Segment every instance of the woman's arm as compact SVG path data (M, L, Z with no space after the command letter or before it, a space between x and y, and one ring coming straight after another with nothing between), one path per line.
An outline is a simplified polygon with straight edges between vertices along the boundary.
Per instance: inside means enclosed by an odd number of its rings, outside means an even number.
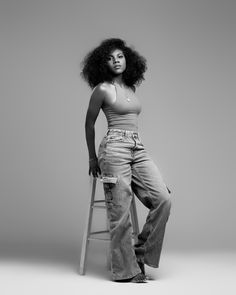
M102 86L98 85L94 90L91 96L86 116L85 127L86 140L88 149L89 157L89 174L91 174L91 172L94 177L97 177L98 172L100 174L101 172L99 167L98 164L95 145L95 123L99 113L104 100L104 90Z

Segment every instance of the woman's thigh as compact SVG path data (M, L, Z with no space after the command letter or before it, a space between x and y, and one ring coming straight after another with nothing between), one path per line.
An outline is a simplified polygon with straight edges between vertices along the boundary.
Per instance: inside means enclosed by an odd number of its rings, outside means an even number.
M131 177L132 175L130 162L126 153L122 148L122 145L114 144L106 145L103 151L100 151L99 156L99 164L101 171L101 177L103 182L105 197L107 204L107 206L111 219L115 220L120 218L124 214L126 214L129 209L132 198L131 181Z
M146 155L145 160L134 163L132 167L132 188L134 192L140 200L146 207L150 208L159 204L163 201L168 201L170 197L168 190L161 173L159 169L152 159Z

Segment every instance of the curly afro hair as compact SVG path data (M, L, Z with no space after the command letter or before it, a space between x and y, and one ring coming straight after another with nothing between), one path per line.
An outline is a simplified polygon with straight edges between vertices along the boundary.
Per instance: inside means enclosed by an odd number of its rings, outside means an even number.
M102 41L100 45L88 53L85 57L81 64L82 70L81 75L83 79L87 82L92 89L97 85L102 82L110 82L114 79L114 74L110 71L107 65L107 59L109 55L113 50L118 49L122 51L126 59L126 68L122 75L122 79L125 84L135 90L135 86L138 86L144 79L144 72L147 70L146 59L142 56L135 50L127 46L124 40L116 38L110 38Z

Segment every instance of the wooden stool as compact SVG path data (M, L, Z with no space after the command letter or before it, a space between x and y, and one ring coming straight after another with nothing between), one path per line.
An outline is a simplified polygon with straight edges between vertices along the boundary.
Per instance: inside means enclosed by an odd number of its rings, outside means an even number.
M93 213L93 209L96 208L101 208L106 209L105 199L97 200L95 200L96 186L97 182L97 178L93 178L91 193L91 198L89 204L88 213L86 221L85 229L84 230L83 240L81 252L80 267L79 271L80 275L84 275L86 271L86 261L88 249L89 241L93 240L97 240L105 242L110 241L109 228L108 218L107 221L107 228L108 229L99 231L91 232L92 219ZM138 238L137 237L139 233L139 229L137 212L135 200L134 196L133 194L131 205L130 207L131 219L133 230L132 237L136 243ZM110 261L109 256L108 254L107 261L107 265L110 270ZM106 234L104 233L108 233L108 237L99 237L100 234ZM103 205L101 204L104 203Z

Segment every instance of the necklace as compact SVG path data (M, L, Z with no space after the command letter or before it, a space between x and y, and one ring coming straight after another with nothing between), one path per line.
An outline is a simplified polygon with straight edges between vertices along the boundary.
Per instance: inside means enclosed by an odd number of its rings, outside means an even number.
M131 100L129 96L130 95L127 95L125 91L123 91L124 93L125 98L127 102L130 102ZM113 82L111 83L115 86L116 92L117 94L117 84L116 84ZM121 85L120 88L122 88Z

